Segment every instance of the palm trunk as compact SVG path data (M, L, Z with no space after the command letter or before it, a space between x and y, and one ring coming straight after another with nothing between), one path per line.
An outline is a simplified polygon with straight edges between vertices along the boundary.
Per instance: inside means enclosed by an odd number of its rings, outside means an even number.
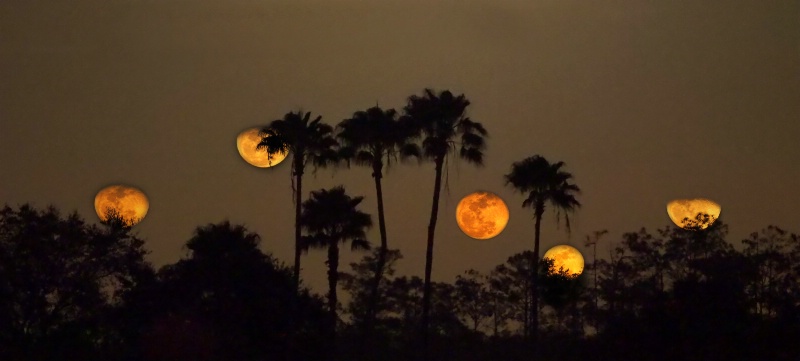
M598 279L597 270L596 251L597 243L599 240L599 235L595 240L593 247L593 260L592 265L593 275L594 281L593 279L594 306L593 310L592 319L593 326L597 329L598 299L598 283L597 285Z
M300 261L302 248L301 239L301 220L302 191L303 159L296 155L294 169L296 185L295 194L295 244L294 267L294 282L295 292L299 295L300 273Z
M382 192L381 180L382 176L381 171L382 166L373 166L373 174L377 196L379 226L381 241L381 245L378 256L374 277L372 281L370 294L362 332L364 339L363 347L367 347L371 346L371 337L374 321L376 317L380 286L384 270L388 248Z
M435 162L435 183L433 197L433 201L427 238L426 260L425 271L423 295L422 326L423 354L426 361L429 359L429 329L430 315L431 293L431 278L433 254L433 250L434 236L437 219L440 193L443 159L437 158Z
M301 217L302 195L302 184L303 164L302 157L295 155L294 159L293 170L296 185L295 190L295 250L293 276L294 288L296 296L300 296L300 258L302 249L301 238L301 225L300 221ZM300 318L300 311L297 304L293 302L290 318L292 321L290 328L291 335L287 348L287 359L293 359L297 356L296 342L296 334L298 327L297 322Z
M329 329L328 332L330 353L327 358L333 360L337 359L336 334L337 312L336 308L338 303L337 294L338 272L339 255L338 240L331 239L328 249L328 278L329 288L328 297L329 319L328 325Z
M531 316L530 333L534 346L538 348L539 313L538 296L538 281L540 245L540 231L541 219L543 212L543 206L537 205L535 213L535 233L534 256L532 264L531 306L530 315Z

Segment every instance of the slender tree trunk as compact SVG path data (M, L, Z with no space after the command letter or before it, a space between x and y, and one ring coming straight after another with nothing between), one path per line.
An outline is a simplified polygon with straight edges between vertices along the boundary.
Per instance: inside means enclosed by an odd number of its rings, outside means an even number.
M530 300L532 291L530 289L530 278L525 278L528 279L525 283L526 283L526 288L524 289L523 306L523 336L527 339L530 335L530 320L531 322L530 313Z
M429 328L430 316L431 294L431 278L433 255L433 250L434 236L438 213L439 200L441 187L441 182L443 159L437 158L435 164L435 181L431 214L430 221L428 228L425 271L423 295L422 326L423 353L425 361L429 360Z
M496 293L493 297L493 336L497 338L498 330L498 303L497 296Z
M382 175L381 169L382 165L372 167L376 190L378 210L379 226L381 241L375 272L372 282L362 333L363 339L362 347L366 347L371 350L372 342L372 332L377 311L377 305L379 296L380 284L383 275L388 249L388 243L387 239L381 181Z
M299 287L300 281L300 258L302 249L301 238L301 224L302 186L303 164L302 157L296 154L293 160L293 171L296 185L295 190L295 250L294 261L293 278L295 294L299 297L300 293ZM300 311L297 304L293 302L291 315L290 315L292 322L290 326L290 340L287 346L288 351L287 356L288 359L295 359L297 354L296 343L297 330L299 327L298 323L300 319Z
M598 301L598 283L597 285L598 279L597 268L596 253L597 243L599 240L599 236L597 236L594 243L593 248L593 263L592 261L593 276L594 280L593 281L594 304L593 315L593 325L596 330L597 326Z
M295 197L295 243L294 266L294 281L295 291L299 296L300 270L300 263L302 247L301 240L301 222L302 188L302 177L303 173L302 164L302 157L296 156L299 159L295 159L294 170L296 182Z
M538 297L539 296L538 287L539 280L538 279L540 251L540 228L543 211L543 206L536 205L535 216L535 231L534 258L532 264L531 306L530 315L531 315L530 334L535 347L538 349L539 312Z
M336 326L338 318L337 313L337 306L338 302L337 295L338 273L339 253L338 244L338 240L332 239L331 238L328 249L328 279L329 287L328 298L329 318L328 327L329 347L330 353L328 356L329 361L338 359L338 351L336 343Z

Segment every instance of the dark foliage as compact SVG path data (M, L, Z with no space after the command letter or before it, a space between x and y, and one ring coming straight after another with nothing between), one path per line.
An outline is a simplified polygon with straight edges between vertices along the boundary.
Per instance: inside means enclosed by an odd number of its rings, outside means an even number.
M321 336L319 332L323 312L320 299L310 296L306 290L296 295L291 270L258 249L259 237L242 227L224 222L197 228L194 236L185 244L190 255L174 264L165 266L158 272L156 281L136 295L129 298L126 311L138 315L139 327L131 336L131 359L160 360L191 359L196 360L234 360L285 359L289 357L304 359L319 357L317 349L302 347L309 342L318 342Z
M402 258L399 251L389 249L375 307L375 326L371 335L376 347L359 353L364 337L359 326L367 315L379 250L369 254L345 273L335 271L348 295L337 331L337 349L330 348L330 307L303 288L297 295L291 269L259 250L259 236L227 222L198 227L186 246L186 257L155 272L144 260L143 241L132 235L123 220L113 218L101 226L89 225L75 214L63 217L53 208L38 210L26 205L15 209L6 206L0 213L0 360L293 360L418 360L425 355L433 360L603 360L792 361L800 359L800 237L773 225L751 235L738 247L727 241L727 226L719 219L705 229L664 228L652 233L642 229L610 242L609 256L592 259L591 272L575 277L555 268L549 258L536 262L531 251L514 254L487 274L468 269L451 283L431 282L429 351L424 353L418 327L423 315L424 279L396 274L395 265ZM327 239L362 239L364 228L344 226L348 219L366 218L355 216L322 221L306 220L310 234ZM527 337L532 312L540 315L538 348ZM531 299L532 272L537 263L537 303ZM310 214L334 216L344 212L327 206ZM346 198L343 208L353 209L361 198ZM308 201L326 204L320 192Z
M260 132L262 139L255 149L266 151L271 160L273 154L279 153L285 155L291 154L292 159L291 164L292 188L295 199L295 249L293 270L296 291L300 293L300 262L303 245L302 241L300 220L301 212L303 176L308 165L312 166L314 170L338 162L338 155L336 149L338 144L333 135L333 128L329 125L322 122L321 115L311 121L311 113L298 111L286 113L282 119L274 120Z
M75 212L63 218L55 208L36 209L28 204L15 209L5 206L0 212L0 360L102 359L119 341L121 335L117 332L112 316L121 299L138 285L141 278L153 272L144 259L143 241L132 235L125 221L113 214L103 226L88 225Z
M430 220L427 231L426 256L422 305L421 333L423 351L429 351L428 343L430 331L433 288L431 280L435 229L437 222L440 193L442 186L442 178L452 154L458 151L458 158L472 164L479 166L483 165L484 151L486 147L485 139L489 134L481 123L474 121L467 116L466 108L472 103L462 94L457 96L448 90L437 93L431 89L425 89L422 96L412 95L407 100L402 121L415 137L419 137L422 158L434 162L435 178ZM422 359L429 360L428 354L424 353Z
M342 186L327 190L323 189L318 191L312 192L310 198L303 203L303 209L301 217L301 224L309 233L304 242L306 247L327 249L328 256L326 262L328 269L327 275L329 288L327 296L328 304L328 314L326 343L329 349L328 355L331 360L339 359L336 340L338 319L338 298L337 294L339 275L339 244L349 241L352 250L369 249L370 245L366 239L366 230L372 226L371 216L357 209L364 197L349 197Z
M356 111L352 117L344 120L337 126L337 137L341 144L339 151L340 157L347 161L348 166L352 162L358 165L370 167L375 184L380 238L380 245L373 271L372 283L367 305L360 323L362 335L362 344L358 347L365 353L367 348L373 348L374 321L378 306L380 287L388 255L388 240L382 186L382 179L384 175L384 166L388 167L399 159L403 160L411 156L420 158L420 151L418 146L410 142L413 135L414 129L405 121L398 121L397 112L393 109L384 110L376 106L363 111Z

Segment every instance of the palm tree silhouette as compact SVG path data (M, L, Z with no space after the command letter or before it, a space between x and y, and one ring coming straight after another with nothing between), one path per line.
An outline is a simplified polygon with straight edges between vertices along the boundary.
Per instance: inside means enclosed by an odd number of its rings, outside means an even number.
M463 94L456 96L446 90L438 94L430 89L425 89L423 96L411 95L405 108L405 119L422 138L422 154L424 158L433 161L435 166L435 178L433 200L427 236L426 262L423 295L422 331L423 341L423 351L427 360L428 338L428 327L430 320L431 288L431 278L434 236L437 218L443 168L448 161L449 155L459 149L458 154L460 158L479 166L483 165L483 153L487 132L481 123L473 121L465 115L466 108L470 103Z
M271 155L277 153L286 154L292 152L292 186L295 198L295 250L294 267L295 289L299 291L301 244L301 227L300 222L302 197L302 179L306 165L310 162L314 167L325 166L336 160L336 148L338 144L332 135L333 129L330 125L321 123L321 116L317 116L314 120L310 120L310 112L303 113L299 111L286 113L283 118L273 121L261 131L262 140L258 144L256 149L265 149Z
M539 323L538 314L538 273L540 257L540 231L541 221L546 205L550 204L554 209L558 223L563 212L566 223L566 228L569 232L570 226L569 215L582 205L575 197L580 192L580 188L571 182L573 175L563 170L564 162L551 163L542 156L535 155L518 162L513 163L511 172L505 176L505 183L523 194L527 193L527 198L522 202L522 207L530 207L534 210L535 230L535 236L531 294L532 304L530 315L531 319L531 336L535 343L538 336L538 327Z
M321 248L327 247L328 253L327 261L329 290L327 295L329 312L329 342L334 356L336 352L335 341L336 337L337 307L338 302L337 295L339 253L339 243L350 241L352 250L363 249L369 249L369 243L365 238L367 229L372 226L371 216L356 209L364 197L356 197L352 198L346 194L342 185L329 190L324 189L312 192L310 198L302 204L303 209L301 217L302 227L310 234L304 238L304 247Z
M337 125L337 137L341 144L340 151L340 158L347 160L348 166L352 160L358 165L371 167L377 196L378 216L381 243L369 297L362 331L366 337L371 329L377 305L378 293L386 261L388 246L382 188L381 183L384 165L390 166L391 162L397 160L399 155L401 159L411 156L420 157L419 147L409 141L412 135L409 127L405 127L397 118L397 112L393 109L384 110L376 106L363 111L356 111L351 118L344 120Z

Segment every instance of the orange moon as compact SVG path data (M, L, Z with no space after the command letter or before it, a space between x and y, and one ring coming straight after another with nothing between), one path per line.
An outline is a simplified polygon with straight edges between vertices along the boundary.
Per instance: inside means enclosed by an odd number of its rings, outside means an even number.
M106 221L108 212L112 210L118 212L128 226L132 226L140 222L147 214L149 207L149 201L145 194L140 190L134 187L123 185L111 185L101 190L96 194L94 202L95 209L98 216L102 221Z
M459 227L466 235L476 239L489 239L494 237L503 231L509 219L509 211L505 203L500 197L493 193L478 191L470 194L464 197L459 203L456 209L456 220Z
M250 128L240 133L237 137L237 148L240 155L246 162L256 167L265 168L277 165L279 163L285 159L286 154L276 153L272 155L272 159L270 161L269 156L265 150L256 150L256 146L260 143L262 138L259 134L260 132L260 128Z
M671 201L667 205L667 212L673 223L682 228L695 228L705 229L711 225L719 217L721 210L721 205L707 199L700 198L696 199L680 199ZM702 219L705 215L709 216L708 222L696 222L699 215Z
M571 276L577 276L581 274L584 268L584 259L581 253L574 247L567 245L558 245L551 248L544 254L543 258L548 258L554 260L554 267L557 271L562 268Z

